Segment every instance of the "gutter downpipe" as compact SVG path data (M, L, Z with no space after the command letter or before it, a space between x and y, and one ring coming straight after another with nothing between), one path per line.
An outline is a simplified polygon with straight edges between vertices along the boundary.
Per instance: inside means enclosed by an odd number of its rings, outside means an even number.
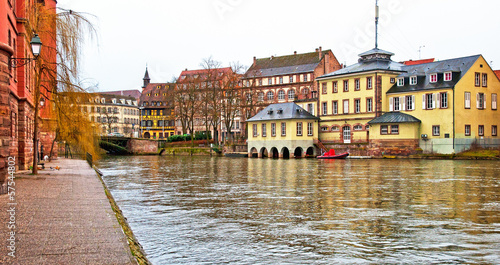
M455 154L455 135L456 131L455 116L455 88L454 86L452 90L453 94L453 151Z

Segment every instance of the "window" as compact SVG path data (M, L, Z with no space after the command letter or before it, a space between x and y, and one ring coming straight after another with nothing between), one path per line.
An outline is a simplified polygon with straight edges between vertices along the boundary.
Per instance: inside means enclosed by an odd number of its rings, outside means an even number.
M327 94L327 83L322 83L322 94Z
M417 83L417 76L411 76L410 79L410 85L416 85Z
M282 90L281 89L278 93L278 100L285 100L285 92Z
M268 78L268 85L272 85L272 78Z
M338 83L339 82L335 81L333 82L332 83L332 88L333 86L332 90L334 90L331 92L335 93L338 93Z
M272 123L271 126L271 136L274 137L276 136L276 123Z
M253 126L253 137L257 137L258 135L257 128L257 124L253 124L252 128Z
M328 132L329 130L330 129L326 126L322 127L321 126L321 131L324 132Z
M481 82L480 78L481 74L479 73L475 73L475 86L478 87L480 86L480 80Z
M404 78L398 78L397 81L397 86L404 86Z
M393 84L395 83L395 78L390 78L390 83Z
M406 102L405 103L406 110L415 110L415 96L413 95L411 96L406 96L405 99Z
M295 96L295 90L291 89L288 91L288 100L294 100Z
M331 131L336 132L340 131L340 130L339 126L332 126Z
M391 134L399 134L399 125L391 125Z
M348 88L349 82L348 80L344 80L343 83L344 84L343 89L344 92L348 92L349 90L349 86Z
M356 131L361 131L362 130L362 126L360 125L356 125L352 128Z
M388 133L388 125L381 125L380 130L380 134L383 135L387 135Z
M263 80L261 79L260 78L258 84L259 82L259 86L262 86L263 84Z
M360 89L360 79L355 79L355 91L359 91Z
M451 81L452 79L452 72L445 72L444 75L444 81Z
M343 112L344 114L348 114L349 112L349 100L344 100L343 103Z
M322 115L327 115L327 102L322 102Z
M296 135L297 133L297 136L302 136L302 122L297 122L296 131L297 131Z
M272 91L268 91L270 92L267 92L267 100L271 101L274 100L274 93Z
M306 74L304 74L303 79L304 82L308 82L308 75Z
M372 84L373 86L372 81L372 77L367 77L366 83L367 81L367 89L371 89L373 88Z
M293 76L290 76L289 79L289 83L293 83Z
M286 124L287 123L283 122L281 124L281 136L286 136Z
M267 135L267 130L266 126L267 127L265 123L264 122L261 126L261 131L262 129L261 135L262 133L262 137L266 137Z
M440 126L438 125L433 125L432 128L432 132L433 136L439 136L440 134Z
M283 77L280 77L279 80L280 84L283 84Z
M423 95L423 109L433 109L435 107L434 94L427 94Z
M373 99L371 98L367 98L366 107L366 111L368 112L372 112L373 110Z
M487 87L487 75L488 74L484 73L482 75L482 85L483 87Z
M439 94L440 100L439 99L440 103L440 108L448 108L448 96L447 92L443 92Z
M314 104L311 103L307 104L307 110L309 113L314 115L314 110L313 105Z
M400 98L398 97L393 97L392 100L393 98L392 102L393 100L393 110L396 111L401 111L401 105Z
M491 130L491 135L493 136L497 136L497 125L492 125Z
M471 107L471 93L469 92L465 92L464 97L465 102L464 103L464 108L466 109L470 109Z
M313 136L313 123L308 123L307 127L308 135L309 136Z
M335 115L339 114L338 113L338 101L333 101L332 104L332 113Z
M477 93L477 109L485 109L486 107L486 103L485 94L483 93Z
M493 110L497 110L497 94L495 93L494 92L491 96L492 104L491 109Z
M355 108L355 113L360 113L360 99L356 99L354 100Z
M478 128L478 135L480 136L484 136L484 125L479 125Z
M435 74L431 74L430 77L430 83L436 83L437 81L437 73L433 73Z
M470 136L471 134L471 125L465 125L465 136Z

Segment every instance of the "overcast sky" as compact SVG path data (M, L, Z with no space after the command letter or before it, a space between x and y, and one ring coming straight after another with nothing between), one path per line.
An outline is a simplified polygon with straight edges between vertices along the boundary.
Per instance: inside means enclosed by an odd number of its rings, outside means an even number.
M59 7L92 14L98 31L98 39L87 44L84 49L82 78L97 83L99 91L140 89L147 64L152 82L168 82L185 69L199 69L202 60L211 57L225 66L237 62L248 67L252 64L254 55L258 58L309 52L320 46L324 49L331 49L340 62L349 65L357 62L358 54L374 48L374 13L375 0L311 0L305 1L287 0L167 0L58 0ZM474 1L456 0L379 0L380 11L379 48L395 53L392 60L399 61L413 59L435 58L439 60L482 54L494 69L500 69L500 0L478 0Z

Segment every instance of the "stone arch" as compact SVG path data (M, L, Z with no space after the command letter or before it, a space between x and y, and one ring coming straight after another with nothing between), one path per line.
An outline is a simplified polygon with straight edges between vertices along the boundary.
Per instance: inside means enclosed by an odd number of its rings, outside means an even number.
M265 158L263 157L268 157L268 152L266 148L264 147L262 147L259 153L260 155L260 157Z
M148 139L152 137L151 136L149 132L145 132L144 134L144 138Z
M256 148L254 147L253 146L250 150L249 157L252 158L257 158L258 156L258 152Z
M283 147L281 151L281 157L285 159L289 159L290 157L290 153L288 148L287 147Z
M270 151L269 157L274 158L279 158L279 152L277 148L276 147L272 147Z
M306 152L306 157L313 157L314 155L314 149L313 147L309 147Z
M294 157L297 158L302 158L303 156L303 149L301 147L297 147L294 151Z

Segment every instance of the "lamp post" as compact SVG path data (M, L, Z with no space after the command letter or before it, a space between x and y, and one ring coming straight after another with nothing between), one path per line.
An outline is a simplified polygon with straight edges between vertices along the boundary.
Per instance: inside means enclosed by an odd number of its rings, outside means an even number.
M28 64L32 61L35 61L36 64L34 68L35 72L35 83L33 99L34 101L34 122L33 145L33 156L32 173L37 175L38 155L38 127L39 105L43 106L45 100L40 98L41 96L40 90L41 82L41 67L38 62L41 50L42 44L41 40L37 34L34 35L30 42L33 58L9 58L9 66L12 68L16 68L24 66Z

